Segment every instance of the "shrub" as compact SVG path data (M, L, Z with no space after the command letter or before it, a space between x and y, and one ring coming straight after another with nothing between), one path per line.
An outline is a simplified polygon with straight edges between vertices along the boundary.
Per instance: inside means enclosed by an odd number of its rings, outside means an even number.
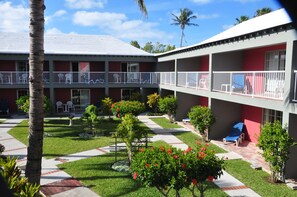
M148 100L147 103L150 108L152 108L155 113L157 113L158 109L158 104L160 97L161 96L156 93L154 93L147 96Z
M145 108L144 104L138 101L121 101L113 104L111 109L112 109L113 114L117 117L121 118L122 117L126 114L132 114L136 116L143 112L144 112Z
M271 123L269 122L264 124L261 128L261 132L260 137L259 137L257 146L261 149L263 150L263 154L264 158L269 164L272 171L271 175L274 182L277 182L278 180L285 181L284 172L285 165L288 159L289 159L290 147L294 145L295 144L293 140L289 135L285 128L282 128L282 124L278 121L273 122L275 123Z
M118 126L115 135L117 137L123 138L122 139L126 145L128 154L129 163L131 163L132 159L133 145L132 143L136 140L140 140L142 138L146 136L146 132L139 126L139 120L134 115L130 114L126 114L123 118L121 123Z
M190 119L191 125L192 123L194 127L198 129L203 138L204 141L206 137L207 137L205 131L211 127L215 122L215 117L214 117L210 108L203 106L193 106L188 114L188 116Z
M113 103L111 98L109 97L107 97L103 99L102 102L102 110L104 115L108 115L109 117L110 120L110 116L112 115L112 109L111 111L112 103Z
M17 103L18 109L19 109L28 114L30 105L29 96L22 96L16 100L16 105ZM44 112L46 113L50 113L52 111L53 107L51 102L50 99L48 99L45 95L44 97Z
M97 120L98 113L98 109L97 107L93 105L89 105L85 110L82 117L82 120L87 122L87 127L88 131L93 133L94 137L95 135L95 126L97 122L98 118Z
M170 119L171 123L172 122L174 121L172 115L174 115L176 113L177 107L177 100L174 96L170 95L172 96L168 96L164 98L160 98L158 104L158 106L160 111L166 113Z
M142 95L138 92L133 92L129 100L132 101L140 101L140 103L142 99Z
M156 187L164 196L168 196L169 190L174 189L176 193L176 196L180 196L179 191L183 188L190 189L194 197L195 195L195 190L199 191L201 196L203 196L208 184L205 182L218 178L222 173L224 161L216 157L212 151L208 149L208 145L202 146L201 144L197 144L197 146L194 150L190 147L184 151L171 147L167 148L161 147L157 148L141 149L140 152L135 155L131 167L132 178L138 181L143 185L149 187Z
M17 163L15 158L12 159L8 156L5 160L1 158L0 159L0 176L2 176L8 187L12 192L14 196L27 197L34 197L39 191L40 186L38 185L29 183L27 178L23 177L21 177L21 170L18 168Z

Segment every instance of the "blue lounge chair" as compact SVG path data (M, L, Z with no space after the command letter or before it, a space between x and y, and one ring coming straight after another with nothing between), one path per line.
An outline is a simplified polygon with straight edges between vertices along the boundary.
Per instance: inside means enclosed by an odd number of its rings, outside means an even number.
M236 146L238 146L240 142L241 143L245 136L244 137L243 129L244 123L242 122L235 122L232 126L230 133L227 137L223 138L224 145L227 142L235 142Z
M183 124L190 123L190 118L184 118L186 119L182 119L182 122L185 123Z
M232 92L244 92L245 88L245 78L244 74L233 74L232 77Z

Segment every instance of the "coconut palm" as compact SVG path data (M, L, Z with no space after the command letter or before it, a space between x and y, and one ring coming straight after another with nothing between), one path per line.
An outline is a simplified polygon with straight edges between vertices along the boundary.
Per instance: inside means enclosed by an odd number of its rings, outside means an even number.
M256 10L256 12L254 16L255 17L263 15L271 12L273 10L271 8L267 7L264 8Z
M184 34L184 30L186 26L198 26L198 24L193 23L189 22L193 19L195 19L198 17L195 15L193 15L193 12L187 8L183 8L185 9L180 9L180 15L178 16L172 13L173 17L172 19L173 21L172 25L179 25L181 29L181 36L180 43L180 47L182 47L183 40Z
M236 25L248 20L249 20L249 16L243 15L238 18L236 18L236 23L233 25Z
M29 65L29 86L30 98L29 121L29 142L27 150L27 157L26 170L25 174L29 182L34 183L40 184L41 168L42 168L41 164L43 143L43 134L44 130L43 121L44 117L43 100L43 73L44 51L44 11L45 9L44 0L30 0L30 42ZM147 16L147 11L143 0L134 0L137 2L140 9L145 16Z

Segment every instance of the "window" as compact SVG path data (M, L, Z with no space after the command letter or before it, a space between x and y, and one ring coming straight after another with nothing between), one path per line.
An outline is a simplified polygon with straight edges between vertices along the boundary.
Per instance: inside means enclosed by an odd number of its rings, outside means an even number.
M286 52L285 50L281 50L279 51L274 51L266 52L265 65L265 70L285 70L285 64Z
M88 89L72 89L71 92L71 99L73 103L74 104L76 109L82 109L84 110L90 103L90 90Z
M134 97L136 96L137 98L137 95L140 95L140 89L122 89L122 98L120 99L125 100L129 100Z
M270 122L272 123L276 121L277 120L279 120L282 124L282 115L283 115L281 111L279 111L268 109L264 109L263 112L263 124L267 123L265 122Z

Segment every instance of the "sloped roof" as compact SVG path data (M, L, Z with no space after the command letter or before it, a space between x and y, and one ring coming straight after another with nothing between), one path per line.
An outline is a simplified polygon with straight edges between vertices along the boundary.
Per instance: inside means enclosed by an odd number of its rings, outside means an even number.
M291 23L292 21L286 11L282 8L264 15L253 18L250 19L232 27L216 35L197 44L196 44L189 46L180 48L160 54L159 55L159 56L163 56L170 53L175 52L175 53L180 51L201 45L214 42L219 41L226 39L231 38L256 32L274 27Z
M154 56L148 53L120 40L108 35L92 35L70 34L59 34L53 35L49 34L45 34L44 39L45 42L44 45L45 54L82 55L110 55L133 56ZM11 54L29 54L29 33L6 33L0 32L0 38L1 42L0 47L0 53Z

